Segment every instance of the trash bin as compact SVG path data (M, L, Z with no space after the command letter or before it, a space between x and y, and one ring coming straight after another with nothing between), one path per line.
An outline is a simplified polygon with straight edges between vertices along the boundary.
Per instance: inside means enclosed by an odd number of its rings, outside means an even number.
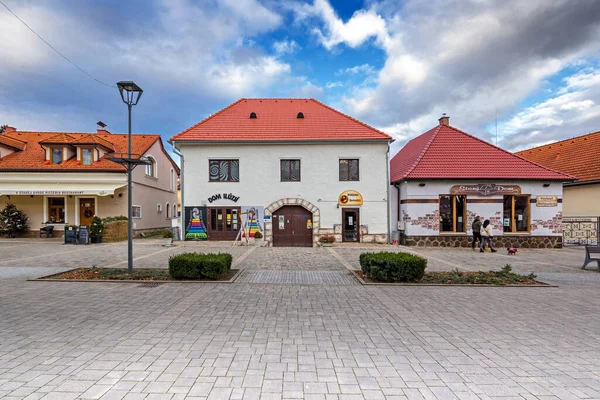
M392 244L395 245L399 245L400 243L400 232L398 231L393 231L392 234Z

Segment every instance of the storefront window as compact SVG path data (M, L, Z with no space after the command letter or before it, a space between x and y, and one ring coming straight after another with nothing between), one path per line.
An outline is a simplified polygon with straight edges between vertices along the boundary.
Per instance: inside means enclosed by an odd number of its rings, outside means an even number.
M62 148L53 148L52 151L52 164L61 164L63 159L63 152Z
M53 223L65 223L65 198L48 198L48 222Z
M529 232L530 201L530 195L512 195L510 196L504 196L503 205L503 231L508 233L517 232Z
M439 199L440 230L440 232L466 232L465 228L466 200L466 196L462 195L441 195Z
M93 164L93 149L89 149L83 148L85 149L81 149L81 161L83 165L89 165Z

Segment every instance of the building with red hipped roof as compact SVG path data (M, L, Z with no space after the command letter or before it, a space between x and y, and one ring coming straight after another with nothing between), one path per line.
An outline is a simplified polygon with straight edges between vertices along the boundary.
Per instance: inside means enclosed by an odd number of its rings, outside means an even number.
M275 246L312 246L321 236L334 235L337 241L352 242L387 242L389 237L388 177L390 136L313 99L241 99L173 137L171 141L182 154L182 206L185 211L183 230L187 240L234 240L242 235L252 238L260 231L268 243Z
M37 132L21 131L8 126L0 135L0 207L9 202L14 204L28 215L31 234L37 234L42 227L53 226L55 232L62 232L66 225L89 225L95 215L102 217L127 215L127 167L111 160L111 156L128 152L128 134L111 134L107 129L99 129L94 133ZM132 138L132 153L147 157L149 164L136 167L133 171L133 203L134 227L136 231L151 230L172 226L172 219L177 217L177 189L176 185L179 169L165 150L160 135L134 134Z
M596 221L600 216L600 132L596 132L522 151L515 154L549 168L569 174L577 178L574 182L565 183L563 190L563 216L577 219L573 221L580 221L580 217L593 217L592 221ZM597 235L597 228L590 233Z
M513 154L466 133L449 125L449 117L445 116L439 119L439 125L408 142L390 162L390 180L393 187L390 204L392 220L398 222L398 228L404 241L409 245L430 246L470 246L472 233L471 225L476 216L481 216L482 220L489 219L493 227L494 237L499 247L562 247L562 206L563 182L572 182L575 178L568 174L556 171Z

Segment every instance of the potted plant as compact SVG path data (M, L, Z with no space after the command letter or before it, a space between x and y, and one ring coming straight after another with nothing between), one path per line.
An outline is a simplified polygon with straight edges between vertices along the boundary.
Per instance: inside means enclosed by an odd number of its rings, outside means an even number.
M165 230L162 232L162 236L165 240L165 246L171 246L172 244L173 238L174 236L172 231L170 230Z
M254 234L254 245L258 246L262 245L263 239L263 235L260 231L256 231Z
M319 237L318 242L324 247L332 247L334 242L335 242L335 236L331 235L324 235Z
M90 224L90 237L91 243L102 243L102 237L104 226L103 220L98 217L99 216L94 216Z
M26 232L30 229L27 223L28 218L26 214L16 208L15 204L7 203L5 208L0 211L0 219L2 222L0 229L3 233L7 233L8 237L15 237L15 233Z

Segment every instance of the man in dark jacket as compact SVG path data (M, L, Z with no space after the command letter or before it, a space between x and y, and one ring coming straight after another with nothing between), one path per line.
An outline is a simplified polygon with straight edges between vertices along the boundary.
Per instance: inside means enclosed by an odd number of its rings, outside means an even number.
M480 216L476 216L475 219L472 224L473 237L472 242L472 250L475 251L477 241L481 242L482 238L480 233L481 229L482 223L480 219Z

